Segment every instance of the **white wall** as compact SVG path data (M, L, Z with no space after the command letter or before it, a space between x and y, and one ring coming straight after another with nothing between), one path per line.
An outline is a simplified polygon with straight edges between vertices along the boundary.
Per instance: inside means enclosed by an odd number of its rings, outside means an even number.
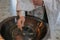
M16 15L16 0L0 0L0 22L9 17Z
M6 18L10 16L10 10L9 9L10 5L10 1L8 0L0 0L0 22Z

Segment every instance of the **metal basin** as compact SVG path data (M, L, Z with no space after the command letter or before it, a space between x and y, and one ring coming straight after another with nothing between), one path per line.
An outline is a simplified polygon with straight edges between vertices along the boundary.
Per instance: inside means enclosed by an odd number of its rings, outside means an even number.
M46 35L47 31L47 27L45 23L46 22L44 22L39 18L32 16L26 16L26 20L23 28L23 31L20 31L17 26L16 23L17 25L17 17L12 17L8 18L1 22L0 26L1 28L1 34L5 40L42 40Z

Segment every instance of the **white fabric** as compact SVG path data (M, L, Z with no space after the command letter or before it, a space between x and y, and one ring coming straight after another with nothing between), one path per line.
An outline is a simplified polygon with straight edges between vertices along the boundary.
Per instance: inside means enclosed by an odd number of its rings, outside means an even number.
M24 11L30 11L35 9L39 7L41 6L35 6L37 7L34 6L32 0L17 0L17 10ZM25 15L24 12L19 13L22 15L20 16L24 16Z
M30 0L17 0L17 10L28 11L30 11L34 9L34 6L32 1Z
M25 11L21 11L20 14L20 16L25 16Z
M51 39L52 40L60 40L60 1L58 0L44 0L44 1L46 8L48 18L50 31Z

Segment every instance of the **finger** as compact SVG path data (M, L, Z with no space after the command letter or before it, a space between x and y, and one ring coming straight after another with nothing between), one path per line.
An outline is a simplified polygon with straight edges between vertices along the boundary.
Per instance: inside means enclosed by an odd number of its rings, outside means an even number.
M18 25L18 27L22 32L22 25Z
M18 27L21 31L22 29L22 25L20 21L20 19L17 24Z
M20 27L21 32L22 31L22 27Z
M24 22L26 21L22 21L22 27L24 27Z

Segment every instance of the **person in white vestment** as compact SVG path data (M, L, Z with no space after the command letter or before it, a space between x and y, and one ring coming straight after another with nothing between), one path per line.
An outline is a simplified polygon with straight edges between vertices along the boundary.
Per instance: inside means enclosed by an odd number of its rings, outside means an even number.
M42 0L17 0L17 2L16 9L19 16L19 18L17 24L19 29L22 30L23 25L24 27L25 17L25 11L30 11L35 9L39 6L42 6L43 3Z

